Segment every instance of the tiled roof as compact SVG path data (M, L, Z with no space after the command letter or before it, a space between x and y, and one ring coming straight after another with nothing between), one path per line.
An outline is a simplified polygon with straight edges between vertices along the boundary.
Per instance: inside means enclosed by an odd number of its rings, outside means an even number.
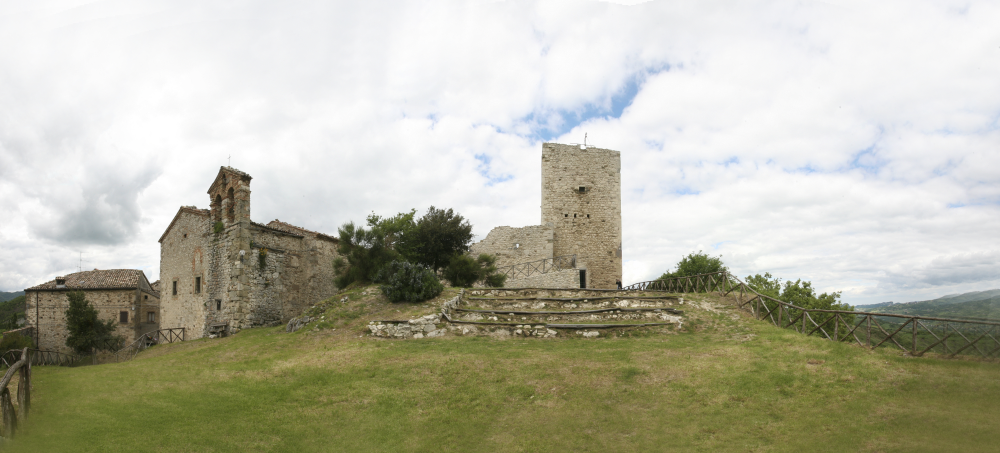
M309 230L286 223L276 219L266 225L271 228L293 233L311 236L334 241L335 242L339 242L338 238L321 233Z
M62 290L85 289L133 289L139 287L140 281L145 279L143 271L135 269L96 270L69 274L58 279L65 279L65 288L57 288L55 279L39 285L26 289L26 291L39 290Z

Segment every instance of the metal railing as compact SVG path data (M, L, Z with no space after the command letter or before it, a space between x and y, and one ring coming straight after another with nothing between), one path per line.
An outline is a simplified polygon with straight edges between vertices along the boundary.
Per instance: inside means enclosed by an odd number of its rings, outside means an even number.
M913 356L921 356L928 352L936 352L951 358L962 353L992 358L1000 351L1000 320L981 320L942 318L895 314L805 308L761 294L728 272L720 272L686 277L676 277L638 283L623 287L629 290L659 291L683 293L717 291L724 295L735 294L737 307L749 311L757 319L768 320L777 327L792 329L807 336L815 334L832 341L844 341L871 348L894 345Z
M508 278L524 278L536 274L546 273L555 270L571 269L576 267L576 254L549 258L498 268L497 273L504 275Z

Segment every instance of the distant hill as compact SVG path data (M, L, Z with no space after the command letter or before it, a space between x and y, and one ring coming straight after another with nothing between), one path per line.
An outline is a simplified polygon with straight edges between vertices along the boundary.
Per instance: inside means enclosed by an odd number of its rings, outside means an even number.
M931 300L902 303L885 302L884 303L854 306L859 311L947 318L979 318L1000 319L1000 289L974 292L945 296Z
M25 295L25 291L17 291L13 292L0 292L0 302L4 302L16 298L16 297Z

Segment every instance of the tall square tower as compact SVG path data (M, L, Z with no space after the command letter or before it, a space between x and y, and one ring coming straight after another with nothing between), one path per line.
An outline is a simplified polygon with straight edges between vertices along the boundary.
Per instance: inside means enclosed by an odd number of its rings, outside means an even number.
M581 278L588 288L617 288L616 281L622 279L621 163L620 152L606 149L544 142L542 153L542 188L541 223L554 225L553 256L577 254L577 265L581 270Z

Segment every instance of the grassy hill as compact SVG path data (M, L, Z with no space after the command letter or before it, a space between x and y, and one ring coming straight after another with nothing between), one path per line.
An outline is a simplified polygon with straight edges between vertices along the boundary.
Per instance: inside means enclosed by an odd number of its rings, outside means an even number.
M1000 319L1000 289L945 296L934 300L900 303L894 303L890 302L877 304L856 306L856 310L878 313L887 313L946 318L960 318L975 319L979 318Z
M612 338L494 339L475 337L448 337L414 340L383 340L364 335L368 319L399 319L430 312L434 304L391 304L363 288L335 298L317 309L323 319L291 335L282 328L247 329L232 337L155 346L128 363L73 368L35 367L32 415L8 451L236 452L249 451L743 451L990 451L995 448L995 409L1000 402L1000 363L907 358L888 349L873 351L781 330L740 314L715 295L686 295L685 326Z

